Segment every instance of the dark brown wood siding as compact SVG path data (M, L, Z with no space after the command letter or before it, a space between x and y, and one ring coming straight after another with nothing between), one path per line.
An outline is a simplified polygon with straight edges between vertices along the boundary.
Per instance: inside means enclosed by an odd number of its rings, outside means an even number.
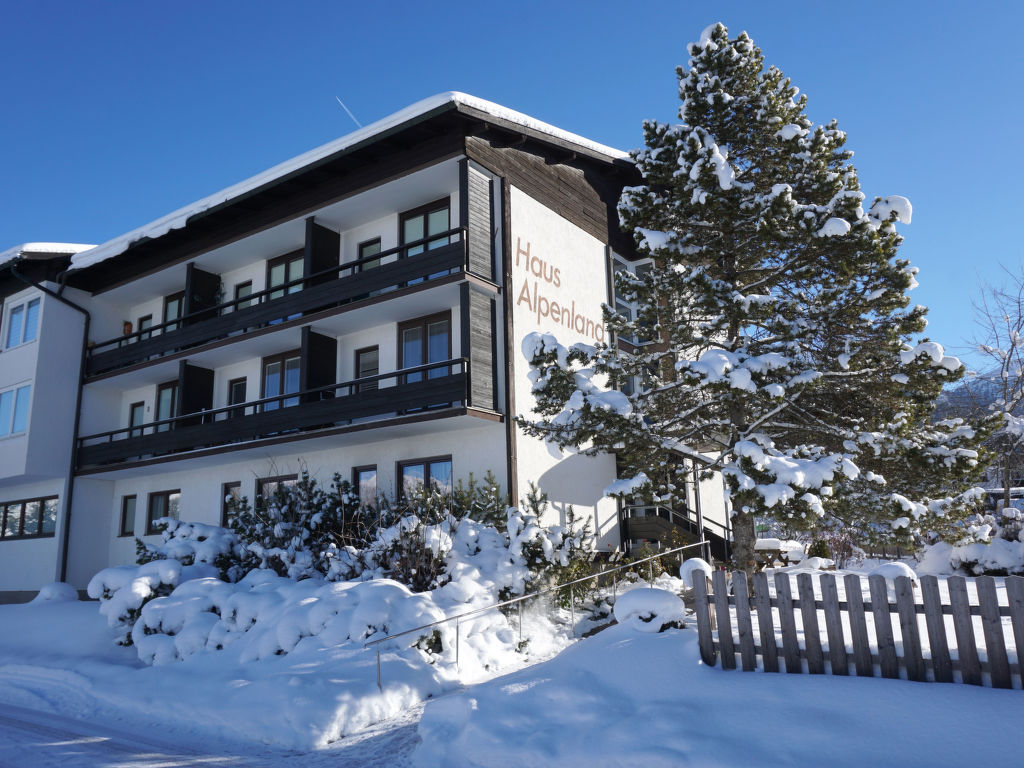
M495 294L464 283L462 287L463 292L462 301L465 308L463 316L463 355L470 359L470 406L497 411L496 394L495 348Z
M492 183L490 178L470 165L467 161L463 161L460 169L463 176L463 193L461 201L462 215L462 222L468 229L468 267L470 272L492 281L494 277L492 204Z

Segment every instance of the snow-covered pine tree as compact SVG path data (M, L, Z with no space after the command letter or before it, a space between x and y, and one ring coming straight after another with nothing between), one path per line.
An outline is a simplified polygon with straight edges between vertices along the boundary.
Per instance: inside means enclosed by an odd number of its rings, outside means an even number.
M962 491L965 471L976 462L972 431L950 422L926 434L916 431L941 385L960 376L960 363L932 342L911 346L906 342L925 328L924 307L907 308L916 270L895 256L901 239L893 224L910 221L911 205L900 196L877 199L866 213L857 175L835 122L816 127L805 114L806 101L776 67L765 67L761 52L744 32L732 40L720 23L709 27L690 48L689 69L678 68L681 124L644 123L645 147L633 154L644 183L624 191L619 208L621 225L633 233L640 255L653 259L649 272L616 275L618 294L638 308L632 321L605 308L605 321L614 335L646 339L629 355L614 345L562 347L552 335L532 335L523 346L531 363L539 420L520 420L527 433L588 452L615 451L624 474L615 490L675 505L685 504L686 467L672 456L700 457L707 469L723 471L733 506L734 558L738 567L752 568L756 517L774 515L813 529L831 509L853 513L833 492L859 477L861 499L881 493L885 503L854 505L876 530L891 529L894 518L919 516L929 499L906 514L891 493L899 489L860 477L859 459L876 454L930 452ZM639 381L631 395L607 390L605 382ZM892 421L904 400L916 403L905 419Z

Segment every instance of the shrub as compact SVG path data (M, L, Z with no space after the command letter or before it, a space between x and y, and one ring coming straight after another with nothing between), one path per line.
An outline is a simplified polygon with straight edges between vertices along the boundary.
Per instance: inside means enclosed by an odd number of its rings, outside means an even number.
M828 544L823 538L815 538L807 549L807 557L816 557L828 559L832 559L832 554Z

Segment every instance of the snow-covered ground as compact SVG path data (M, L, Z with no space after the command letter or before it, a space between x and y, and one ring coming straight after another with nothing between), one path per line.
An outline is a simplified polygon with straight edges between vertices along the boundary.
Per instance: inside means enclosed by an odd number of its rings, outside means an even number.
M960 685L918 684L901 681L725 671L701 664L694 629L649 632L650 626L633 618L578 643L546 662L472 685L459 681L418 690L408 681L429 679L426 671L410 674L409 664L396 655L384 669L384 694L377 693L374 653L353 648L318 649L239 664L226 654L199 654L172 665L145 666L134 649L114 646L117 631L109 628L94 603L55 602L0 608L0 765L125 766L245 765L476 766L584 765L707 766L797 765L1008 766L1020 764L1014 724L1024 717L1024 693ZM322 736L354 712L378 712L383 722L351 728L327 746ZM661 593L652 602L668 618L672 610ZM643 598L636 595L629 614L642 614ZM425 708L416 700L430 695Z

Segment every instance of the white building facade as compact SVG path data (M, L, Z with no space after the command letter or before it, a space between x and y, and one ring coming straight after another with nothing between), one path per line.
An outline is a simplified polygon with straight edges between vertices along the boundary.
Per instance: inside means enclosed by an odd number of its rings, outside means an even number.
M564 518L569 506L592 521L599 549L609 552L629 544L620 506L603 491L616 477L615 457L567 455L520 432L513 419L533 407L521 341L531 331L551 331L564 342L606 341L601 304L613 302L613 254L632 250L617 229L615 205L623 185L635 182L635 168L622 154L472 97L445 93L94 249L70 246L28 276L23 254L0 263L4 308L0 336L15 341L0 350L0 509L15 509L19 525L0 537L0 592L15 600L57 578L82 588L98 569L135 560L135 539L156 536L152 520L167 515L214 524L224 521L226 497L255 497L305 471L325 483L336 473L352 482L365 498L394 497L423 483L442 489L491 472L514 502L535 482L550 496L552 523ZM704 517L723 516L720 487L701 495Z

